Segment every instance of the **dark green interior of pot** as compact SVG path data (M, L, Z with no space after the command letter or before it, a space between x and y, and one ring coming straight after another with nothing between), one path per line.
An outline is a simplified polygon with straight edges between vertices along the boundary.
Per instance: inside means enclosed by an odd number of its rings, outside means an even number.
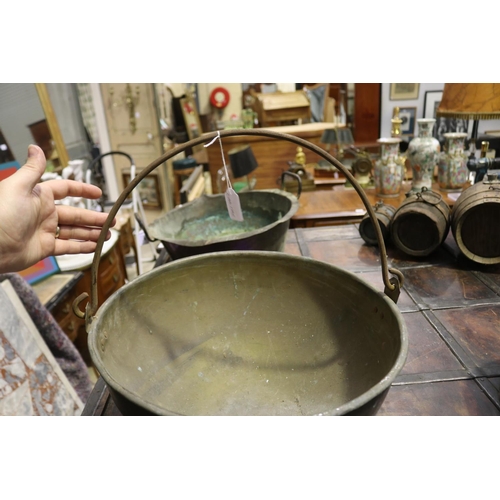
M162 241L187 241L202 244L212 243L219 240L226 240L239 237L267 227L277 222L288 220L298 208L298 204L293 202L290 196L268 191L253 191L240 193L239 198L244 218L242 222L232 220L229 216L224 195L202 196L183 206L176 208L153 222L147 229L150 236Z
M397 307L382 294L352 274L322 262L273 252L220 252L175 261L145 274L123 287L102 306L92 324L89 344L94 362L106 382L141 405L161 414L206 415L298 415L337 414L341 406L362 395L388 377L398 363L402 366L401 354L404 327Z

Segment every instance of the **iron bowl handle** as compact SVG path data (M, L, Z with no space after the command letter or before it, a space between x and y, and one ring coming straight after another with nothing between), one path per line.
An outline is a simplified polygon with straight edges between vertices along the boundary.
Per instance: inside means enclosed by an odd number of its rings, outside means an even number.
M281 188L283 191L285 182L284 179L286 175L290 176L296 179L298 183L297 198L298 199L299 199L302 191L302 180L301 176L294 172L288 171L284 171L281 176Z
M136 213L134 213L135 218L139 225L141 229L144 233L147 240L152 243L156 241L158 240L155 238L151 238L148 233L147 230L146 226L139 215Z
M109 213L97 242L91 269L91 290L90 299L86 306L85 317L88 331L98 308L97 281L97 274L103 245L109 229L119 209L135 187L148 175L161 164L189 148L202 144L207 144L218 137L222 138L236 136L258 136L274 138L280 140L286 140L312 151L342 171L360 197L373 223L376 233L381 258L382 276L385 286L384 292L396 303L398 298L402 284L402 274L397 270L388 268L386 249L378 221L373 208L365 193L353 175L345 166L329 153L320 147L306 140L299 137L266 129L228 129L219 131L210 132L190 140L175 147L155 160L137 174L125 188L116 201ZM389 271L396 277L390 280Z

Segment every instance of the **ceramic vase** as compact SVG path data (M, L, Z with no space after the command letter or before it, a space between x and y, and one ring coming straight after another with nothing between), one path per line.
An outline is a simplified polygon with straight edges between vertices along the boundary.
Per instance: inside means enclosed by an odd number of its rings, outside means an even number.
M465 140L468 134L456 132L454 133L447 133L443 134L445 139L444 151L439 155L438 172L438 182L441 190L446 191L460 191L467 180L468 175L467 162L467 156L464 151L465 147Z
M440 151L440 145L438 140L432 136L433 128L436 120L432 118L424 119L417 119L418 129L418 136L411 140L406 153L409 164L412 170L413 179L411 191L419 191L424 187L431 189L433 180L434 170L438 163Z
M380 138L376 141L381 145L381 153L380 158L374 163L374 178L376 195L382 197L395 197L399 196L400 191L404 175L404 162L401 161L399 154L400 138Z

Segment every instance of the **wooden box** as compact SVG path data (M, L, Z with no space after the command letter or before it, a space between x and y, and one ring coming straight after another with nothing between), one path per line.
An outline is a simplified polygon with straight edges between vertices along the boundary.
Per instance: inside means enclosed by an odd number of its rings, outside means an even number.
M254 109L257 113L260 125L264 127L268 126L279 125L283 122L287 122L301 119L305 122L309 122L311 117L310 103L304 91L303 90L292 92L254 93L255 100Z

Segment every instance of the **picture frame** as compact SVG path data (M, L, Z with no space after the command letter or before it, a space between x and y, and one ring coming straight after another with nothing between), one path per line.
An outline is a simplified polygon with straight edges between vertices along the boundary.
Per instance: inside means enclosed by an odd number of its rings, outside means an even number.
M415 127L417 108L415 107L399 107L399 116L402 121L401 126L401 135L405 137L413 137L415 132Z
M424 105L423 118L436 118L437 109L442 98L443 91L426 91L424 97Z
M18 271L18 274L26 280L28 284L32 285L37 283L55 274L60 273L60 269L57 262L56 257L50 256L35 264L22 271Z
M424 111L423 118L434 118L436 121L433 131L433 136L442 144L444 144L445 140L444 134L450 132L459 132L468 133L469 124L469 120L465 119L455 118L437 117L437 110L441 101L443 93L442 91L426 91L424 98Z
M21 165L16 161L10 161L12 162L8 162L0 164L0 181L1 181L5 179L16 172L16 171L20 169Z
M418 99L419 93L420 83L390 83L390 100L414 100Z
M197 108L196 102L192 96L188 95L180 99L180 103L187 134L190 141L191 140L199 137L203 132L200 119ZM197 145L192 148L194 152L196 152L203 149L203 145Z
M153 174L149 175L142 179L136 188L137 189L144 208L149 209L162 209L162 202L158 176ZM131 179L130 172L123 171L122 176L123 182L125 187L129 184Z

